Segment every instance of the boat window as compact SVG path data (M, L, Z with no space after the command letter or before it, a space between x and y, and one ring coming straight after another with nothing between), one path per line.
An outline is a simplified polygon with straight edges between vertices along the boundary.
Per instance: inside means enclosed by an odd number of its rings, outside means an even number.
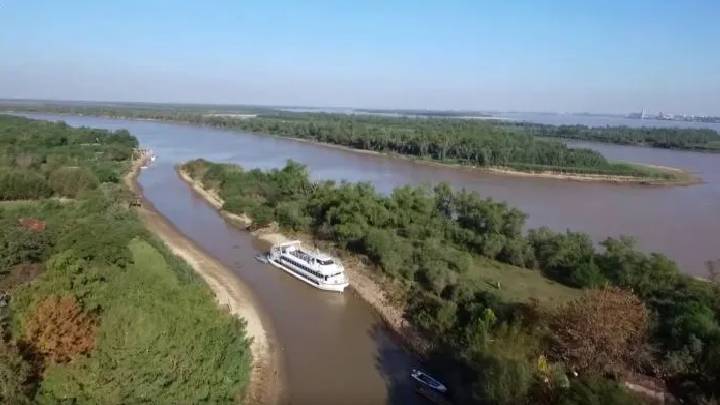
M333 260L329 259L325 259L327 260L318 260L318 262L322 265L329 265L333 264Z

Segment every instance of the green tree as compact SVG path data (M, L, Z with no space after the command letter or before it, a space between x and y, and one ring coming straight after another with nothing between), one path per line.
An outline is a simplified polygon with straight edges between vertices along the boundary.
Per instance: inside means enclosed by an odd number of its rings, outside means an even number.
M32 171L15 169L7 170L0 168L0 200L38 199L48 197L52 194L52 190L45 179L41 174Z
M7 404L16 404L20 405L32 403L31 399L33 370L31 366L20 354L17 348L0 337L0 403Z
M563 234L553 232L547 228L540 228L529 232L528 238L540 267L548 276L561 282L579 287L586 287L591 285L584 285L579 283L587 281L593 281L599 278L593 264L595 253L592 241L587 234L567 231ZM576 275L576 271L582 271L582 275Z
M76 198L82 192L96 189L99 183L97 177L88 168L74 167L61 167L51 173L49 179L50 187L59 195L72 198Z

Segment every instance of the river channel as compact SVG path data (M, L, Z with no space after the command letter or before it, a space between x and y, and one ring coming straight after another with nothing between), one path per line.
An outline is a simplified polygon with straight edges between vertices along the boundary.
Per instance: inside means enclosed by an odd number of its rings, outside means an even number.
M144 146L152 148L159 156L158 162L139 177L147 199L181 231L222 262L231 267L254 292L263 312L271 321L280 344L286 386L285 401L292 403L412 403L418 401L407 378L407 371L416 365L416 360L404 352L393 340L369 306L353 294L334 295L317 291L252 259L262 248L250 235L226 224L221 217L178 178L174 170L176 164L195 158L236 163L248 168L275 168L292 159L308 166L313 178L372 182L381 192L388 192L398 185L448 182L457 188L465 188L517 207L529 214L528 227L548 226L557 230L569 229L587 232L597 241L622 234L636 236L644 250L665 253L680 264L683 271L697 275L704 275L704 261L720 258L720 155L590 143L573 143L599 150L612 160L624 160L683 168L703 178L704 184L674 187L611 184L493 175L473 170L430 166L382 156L348 151L274 137L162 122L48 114L27 114L33 118L65 121L71 125L113 129L128 129Z

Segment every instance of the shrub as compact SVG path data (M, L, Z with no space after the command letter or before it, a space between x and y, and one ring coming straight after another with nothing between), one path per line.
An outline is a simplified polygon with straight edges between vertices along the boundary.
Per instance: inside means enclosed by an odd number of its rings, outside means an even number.
M17 347L7 342L0 336L0 403L21 405L33 403L30 398L32 387L32 383L33 371L31 366L21 355Z
M292 201L286 201L278 204L276 208L276 214L279 225L281 226L295 231L306 230L309 226L312 220L310 217L305 214L305 207L300 202Z
M518 404L527 402L529 392L536 380L533 362L537 348L536 339L527 333L518 325L504 325L499 326L481 347L476 348L472 356L477 370L477 380L472 386L473 397L480 402L495 404Z
M73 167L62 167L50 173L49 181L50 185L54 192L62 196L72 198L76 198L81 193L88 190L93 190L97 188L99 182L96 176L87 168Z
M407 267L407 260L412 254L412 246L402 238L391 233L390 231L373 228L366 235L364 241L364 248L366 253L373 261L381 266L384 271L390 274L404 274L404 268Z
M223 207L226 211L238 214L248 214L256 207L262 202L255 198L243 196L232 196L227 198L226 197Z
M267 206L263 205L257 205L249 210L248 213L249 217L253 220L253 227L257 228L266 226L270 224L275 218L275 214L273 209Z
M48 197L52 195L52 190L43 176L33 171L15 169L17 170L6 170L0 171L0 200L40 199Z
M0 236L0 273L6 271L12 266L23 263L37 263L43 260L47 255L51 247L51 240L46 232L40 232L11 225Z
M89 261L95 261L125 267L131 260L127 245L131 239L141 231L140 225L135 222L114 220L101 214L87 217L82 222L74 224L58 239L57 251L71 250L76 254L77 258Z
M585 278L577 277L573 274L581 267L593 262L595 254L594 247L589 235L581 233L567 231L563 234L551 232L547 227L529 231L528 239L533 248L535 257L540 267L549 277L566 284L577 286L576 282Z
M573 380L571 383L570 388L562 393L558 402L559 405L603 405L607 404L618 405L633 405L641 403L615 382L601 377L590 377Z
M498 259L503 262L522 267L531 266L534 261L534 256L531 246L523 239L507 239L500 254L498 255Z
M483 237L480 250L481 254L492 259L497 258L502 251L506 243L506 239L503 235L497 234L490 234Z
M555 313L551 322L553 351L557 359L566 362L573 370L616 373L633 366L635 360L641 352L645 340L648 327L648 313L643 303L632 293L613 287L588 291L585 296L567 304Z
M39 303L30 318L25 322L25 338L32 347L35 353L39 354L46 359L55 362L68 362L78 355L87 353L95 346L96 321L89 315L83 312L74 296L66 296L62 297L50 296Z
M426 331L430 331L434 334L440 336L454 327L456 320L456 315L457 305L453 302L447 301L435 295L422 292L417 292L412 295L405 315L414 322L417 326Z
M591 262L587 262L579 265L573 273L569 276L568 283L573 286L585 288L597 288L602 286L608 282L598 266Z

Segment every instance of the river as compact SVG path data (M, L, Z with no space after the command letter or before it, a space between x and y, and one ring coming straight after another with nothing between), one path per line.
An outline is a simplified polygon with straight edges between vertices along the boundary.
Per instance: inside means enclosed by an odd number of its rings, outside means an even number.
M48 114L27 114L34 118L65 121L71 125L128 130L160 155L158 164L142 173L139 180L148 199L180 230L221 261L235 269L239 277L253 289L264 313L271 321L281 343L288 401L292 403L321 403L328 398L345 403L351 397L359 403L411 403L417 400L407 379L407 370L417 364L393 341L369 306L353 294L336 295L318 292L277 271L273 271L252 259L262 248L247 234L230 226L176 176L173 165L195 158L236 163L249 168L272 168L282 166L289 158L308 165L313 178L372 182L381 192L388 192L398 185L446 182L516 206L529 214L528 225L534 227L546 225L557 230L571 229L588 232L596 240L623 234L637 236L643 249L663 252L678 262L686 273L702 275L705 260L720 258L720 155L601 144L572 143L597 149L609 158L678 167L692 171L704 179L706 183L679 187L664 187L567 181L486 174L475 170L437 167L371 154L358 153L280 138L162 122Z

